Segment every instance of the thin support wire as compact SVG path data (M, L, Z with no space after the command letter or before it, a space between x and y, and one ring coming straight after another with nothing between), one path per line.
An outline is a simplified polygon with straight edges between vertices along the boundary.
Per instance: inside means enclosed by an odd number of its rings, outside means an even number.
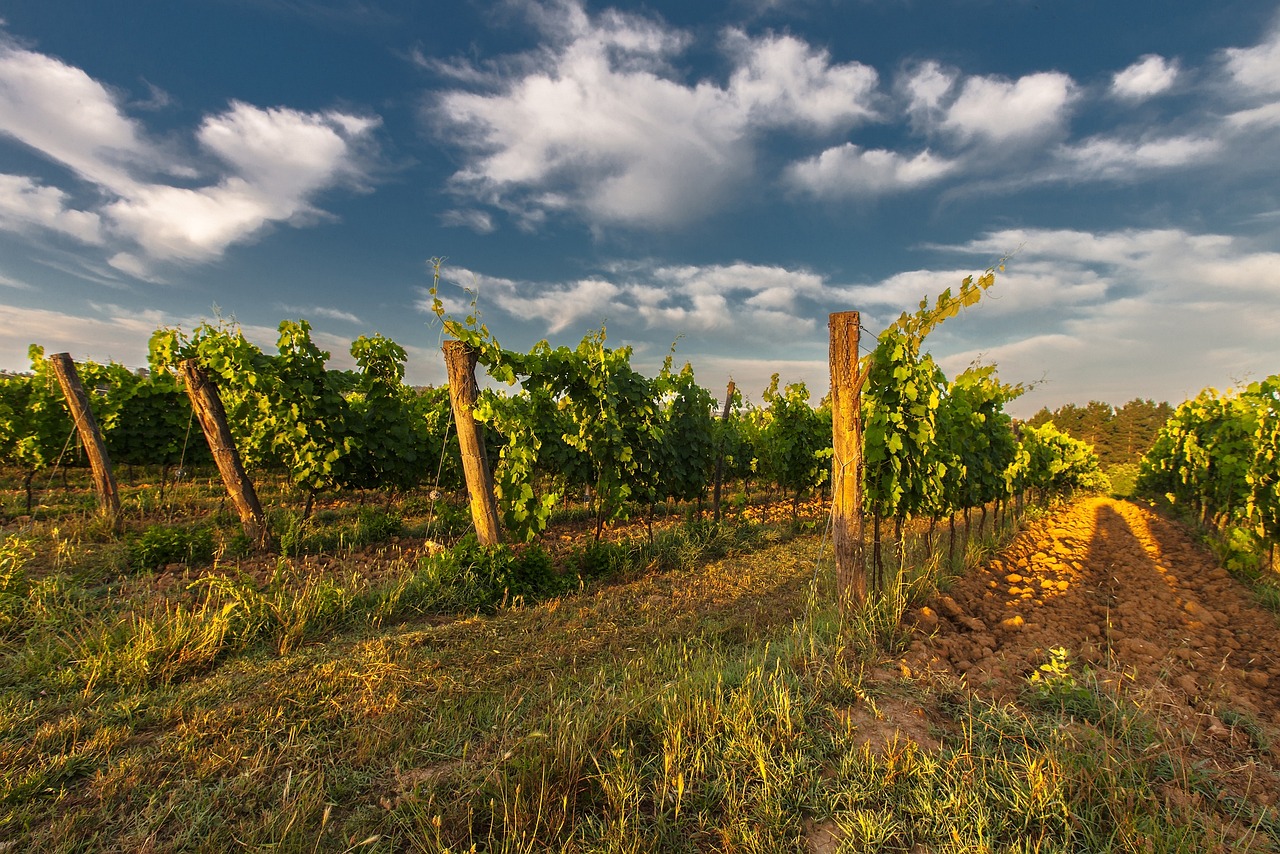
M439 494L439 488L442 477L442 473L448 446L448 441L453 425L453 418L452 414L446 424L446 432L442 441L442 448L435 481L432 492L435 497L432 501L430 514L426 531L429 537L435 520L435 509Z
M77 431L77 425L73 424L62 450L55 464L50 470L50 474L44 491L47 492L52 488L52 480L61 466L62 462Z

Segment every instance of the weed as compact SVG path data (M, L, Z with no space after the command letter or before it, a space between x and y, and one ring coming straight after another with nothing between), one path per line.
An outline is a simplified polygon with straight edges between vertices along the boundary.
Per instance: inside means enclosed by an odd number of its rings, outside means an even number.
M1089 687L1077 680L1073 672L1068 650L1060 646L1049 649L1049 660L1043 663L1027 677L1028 698L1034 706L1066 715L1093 721L1099 720L1101 716L1097 693Z
M142 570L151 571L172 563L185 563L191 565L205 564L213 559L215 552L213 531L206 527L193 528L154 525L149 527L129 545L129 554L132 565Z
M29 587L26 571L26 565L34 555L34 550L23 538L16 535L9 535L0 546L0 636L6 634L20 619L24 611Z

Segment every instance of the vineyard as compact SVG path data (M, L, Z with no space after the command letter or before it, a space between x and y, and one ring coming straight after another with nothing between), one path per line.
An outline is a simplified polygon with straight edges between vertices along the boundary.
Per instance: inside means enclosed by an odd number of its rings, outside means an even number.
M1138 487L1165 510L1202 524L1228 568L1154 505L1115 501L1092 446L1048 423L1019 425L1004 409L1025 390L979 364L948 380L924 347L934 328L980 300L995 278L992 270L900 316L842 371L834 355L831 396L774 377L755 404L730 380L722 397L671 356L649 377L599 329L573 347L502 348L476 316L440 318L463 367L442 389L405 386L406 350L380 335L354 341L355 371L333 370L305 321L282 322L275 353L264 352L229 323L155 332L146 372L31 353L31 373L0 378L0 658L0 850L225 850L237 847L348 851L1139 851L1280 850L1280 651L1274 557L1280 511L1280 377L1223 395L1210 390L1177 408L1143 461ZM849 598L839 539L851 530L860 589Z

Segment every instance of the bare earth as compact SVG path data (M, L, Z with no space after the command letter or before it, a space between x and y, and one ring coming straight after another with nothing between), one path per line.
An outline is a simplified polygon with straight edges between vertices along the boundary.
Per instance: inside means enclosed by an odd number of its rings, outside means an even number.
M1140 504L1092 497L1027 526L1003 552L911 616L929 638L915 643L903 661L908 671L960 679L977 694L1000 702L1025 690L1028 676L1048 659L1050 648L1065 647L1077 676L1088 666L1108 689L1124 694L1158 722L1166 744L1175 744L1194 765L1207 770L1233 795L1269 812L1276 808L1280 791L1280 617L1258 606L1250 591L1221 568L1212 554L1179 526ZM1165 797L1195 802L1201 795L1172 786Z

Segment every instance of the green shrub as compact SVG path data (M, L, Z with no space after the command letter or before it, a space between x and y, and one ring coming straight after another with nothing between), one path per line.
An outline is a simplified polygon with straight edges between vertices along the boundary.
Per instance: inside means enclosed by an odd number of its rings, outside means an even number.
M401 516L378 507L365 507L360 510L352 540L354 545L367 545L389 541L402 533L404 525Z
M570 560L571 565L575 564L579 575L585 579L609 577L620 573L629 567L632 549L627 542L594 541L581 548Z
M215 551L213 532L207 528L189 528L154 525L145 530L129 547L131 563L137 568L145 570L154 570L170 563L200 564L211 561Z
M533 599L552 595L564 589L563 581L555 573L550 555L538 545L482 547L473 535L469 535L448 551L424 558L422 568L438 591L440 608L489 609L503 602L518 598Z

